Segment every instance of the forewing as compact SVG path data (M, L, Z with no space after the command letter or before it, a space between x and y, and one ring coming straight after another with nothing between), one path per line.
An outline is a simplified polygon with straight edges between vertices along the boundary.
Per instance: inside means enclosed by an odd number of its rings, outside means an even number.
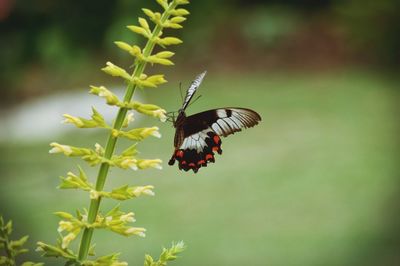
M185 135L189 135L195 133L196 129L204 129L209 127L217 134L225 137L236 132L240 131L244 128L248 128L257 125L261 118L259 114L252 110L244 108L229 107L223 108L210 110L203 112L187 117L184 126Z
M187 91L185 98L185 100L182 107L183 110L186 109L186 108L193 97L196 91L199 87L206 74L206 71L202 72L204 73L199 74L191 84Z

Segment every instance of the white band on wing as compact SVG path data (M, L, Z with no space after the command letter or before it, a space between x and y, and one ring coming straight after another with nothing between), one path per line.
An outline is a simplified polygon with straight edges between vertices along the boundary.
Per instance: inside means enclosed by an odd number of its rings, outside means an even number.
M204 73L199 74L191 84L187 91L187 92L184 103L183 104L182 109L185 109L189 103L193 96L196 91L199 87L207 72L207 71L202 72Z

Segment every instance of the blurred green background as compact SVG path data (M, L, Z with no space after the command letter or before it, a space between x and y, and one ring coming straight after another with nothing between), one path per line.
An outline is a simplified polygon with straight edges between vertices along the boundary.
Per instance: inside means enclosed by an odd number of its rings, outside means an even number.
M164 170L135 172L113 169L107 181L107 189L123 184L155 185L156 197L139 198L122 204L122 209L135 212L138 225L148 228L146 239L126 238L104 231L95 232L94 240L99 255L120 251L122 259L133 265L142 265L144 253L158 255L161 247L175 240L184 240L189 247L173 265L400 265L399 151L399 104L400 30L399 1L339 1L314 1L310 0L286 1L195 1L188 8L191 13L182 31L166 32L179 36L185 43L174 48L176 66L171 68L148 68L149 73L166 73L168 83L158 90L137 91L140 101L158 104L170 111L180 108L179 81L185 89L196 75L207 68L208 74L199 92L204 96L188 109L189 114L215 107L238 106L252 108L264 118L260 125L223 140L223 155L216 158L216 164L200 170L197 174L182 172L165 164ZM79 130L59 123L62 113L89 116L91 105L113 115L95 96L86 96L88 84L105 85L123 94L119 80L109 78L98 70L109 60L126 68L132 63L131 59L112 45L115 39L142 44L143 40L126 31L125 24L135 24L141 7L159 8L153 1L135 0L69 2L44 0L36 1L0 0L0 172L0 214L14 221L17 236L29 233L31 253L24 257L56 266L59 261L42 259L33 251L36 241L55 242L58 219L51 213L61 210L71 212L89 205L87 193L55 190L60 176L82 164L93 179L98 169L85 166L81 161L48 154L48 143L54 141L76 145L92 146L96 142L105 145L106 132L99 130ZM173 129L171 124L163 124L138 116L138 126L159 126L163 135L161 139L149 139L139 145L143 157L169 159L173 149ZM105 199L102 208L111 208L116 203ZM128 141L120 141L118 151L129 145Z

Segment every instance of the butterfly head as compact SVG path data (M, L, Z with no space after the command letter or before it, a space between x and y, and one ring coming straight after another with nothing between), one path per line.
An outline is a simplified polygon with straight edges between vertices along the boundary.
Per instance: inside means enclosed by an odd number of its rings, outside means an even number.
M173 125L175 128L182 124L185 118L186 118L186 113L185 115L184 109L178 109L180 110L176 111L167 112L167 121L173 123Z
M177 118L176 119L173 123L173 124L175 128L179 127L183 124L185 119L186 119L186 115L183 109L179 109Z

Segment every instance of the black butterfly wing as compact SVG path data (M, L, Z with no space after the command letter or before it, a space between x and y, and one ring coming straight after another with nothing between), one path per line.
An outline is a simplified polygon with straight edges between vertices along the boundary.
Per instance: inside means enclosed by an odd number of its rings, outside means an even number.
M169 163L170 165L174 164L176 159L179 163L179 168L186 171L191 169L196 173L201 166L207 166L207 162L214 162L214 152L222 153L220 136L227 136L236 132L240 131L244 128L248 128L257 125L261 118L255 111L244 108L222 108L205 111L185 118L181 126L176 128L175 143L175 151Z
M225 137L236 132L240 131L244 128L248 128L257 125L261 118L259 114L252 110L244 108L228 107L226 108L222 108L210 110L195 114L186 118L186 122L184 125L184 129L189 135L195 133L198 128L203 128L209 127L218 135Z

